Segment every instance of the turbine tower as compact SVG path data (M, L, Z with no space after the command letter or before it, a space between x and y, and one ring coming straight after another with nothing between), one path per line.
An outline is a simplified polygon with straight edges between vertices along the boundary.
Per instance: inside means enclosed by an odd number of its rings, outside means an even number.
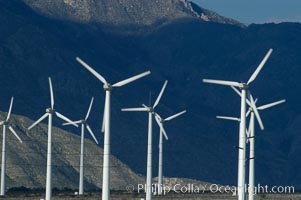
M156 112L155 117L156 121L160 123L161 124L160 128L159 143L159 154L158 171L158 195L162 195L163 177L163 131L161 127L163 127L165 122L166 122L178 117L183 114L186 113L186 110L183 111L178 113L164 119L158 114ZM167 139L169 138L165 137L166 140L169 140Z
M147 155L147 171L146 190L146 200L151 200L152 198L152 123L153 115L155 115L156 116L155 109L157 105L158 105L168 82L166 80L153 106L149 106L149 107L143 104L143 107L137 108L125 108L121 110L124 111L141 111L148 112L148 136ZM155 116L156 121L158 124L160 128L166 139L168 139L167 135L164 129L164 128L157 117L156 118Z
M0 196L4 196L5 194L5 183L6 165L6 127L10 128L9 129L20 142L21 143L23 142L17 134L12 127L11 122L10 124L10 119L13 103L14 98L12 96L9 109L7 116L5 120L0 122L0 126L1 124L3 127L3 133L2 150L2 155L1 172L1 185Z
M250 116L249 127L247 131L247 138L248 138L247 142L249 142L249 177L248 200L254 200L255 193L254 188L255 190L255 116L254 107L258 109L255 110L264 110L283 103L287 100L282 100L271 103L257 107L256 104L257 100L256 98L255 102L251 94L250 97L251 101L247 101L250 107L249 108L248 112L246 113L246 117ZM222 119L231 120L240 122L239 118L223 116L217 116L217 118Z
M81 144L80 163L80 168L79 187L79 195L83 195L84 191L84 156L85 152L84 146L85 130L86 128L94 140L96 144L99 144L92 130L89 125L88 126L87 120L89 117L91 109L93 104L94 99L92 96L91 102L86 115L85 118L77 121L74 121L73 123L81 125ZM71 125L71 123L65 123L62 125Z
M152 72L148 71L140 74L124 80L116 83L112 85L107 82L105 78L98 73L91 67L86 63L84 61L77 57L76 60L99 80L104 84L103 87L106 94L104 110L103 124L102 128L102 132L104 132L104 145L103 166L103 174L102 195L102 200L109 200L110 198L110 165L109 161L110 151L110 111L111 105L110 107L111 90L116 87L121 87L136 80L146 76L150 74Z
M273 50L271 49L270 49L255 71L246 83L242 83L230 81L216 80L207 79L203 79L203 82L206 83L216 84L237 87L241 90L241 101L240 122L239 141L239 145L238 162L238 182L237 186L238 194L238 200L245 200L245 168L246 146L246 98L248 89L250 85L256 78L260 72L266 62L270 56ZM254 112L258 120L260 121L257 109L255 106L254 111ZM261 129L265 129L264 128L261 122L260 125Z
M78 125L74 123L69 119L55 110L54 107L54 100L53 89L52 84L50 76L48 79L49 81L51 104L50 108L46 108L46 113L35 122L27 129L30 130L38 124L48 117L48 133L47 152L47 162L46 181L46 193L45 200L51 200L52 196L52 190L51 192L52 186L52 159L52 128L53 116L56 116L61 119L65 121L70 123L75 126L78 127Z

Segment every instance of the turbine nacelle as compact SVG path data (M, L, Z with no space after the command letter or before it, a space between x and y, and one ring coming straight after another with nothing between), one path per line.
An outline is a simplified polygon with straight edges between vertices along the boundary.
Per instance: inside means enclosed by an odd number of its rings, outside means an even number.
M246 83L239 83L239 88L242 90L248 90L249 89L249 85Z
M51 108L47 108L46 111L46 113L52 114L55 113L55 110Z
M163 119L162 119L156 112L156 116L161 124L162 124L166 121Z
M1 125L5 125L6 126L11 124L7 121L3 121L2 120Z

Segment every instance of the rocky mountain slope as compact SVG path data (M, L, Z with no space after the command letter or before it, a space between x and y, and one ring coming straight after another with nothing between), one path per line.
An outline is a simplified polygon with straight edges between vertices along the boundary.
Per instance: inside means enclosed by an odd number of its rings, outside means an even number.
M103 24L116 25L150 25L167 21L184 18L197 18L203 21L211 21L220 23L224 23L242 25L234 20L228 19L208 10L202 8L186 0L113 0L107 1L109 0L23 0L24 2L35 10L44 15L54 18L64 20L69 20L82 23L90 23L94 22Z
M12 115L12 123L16 125L15 128L23 141L22 145L10 132L8 132L6 145L7 155L7 169L6 178L7 182L6 187L9 188L15 187L40 188L44 188L46 181L45 177L46 173L47 147L47 125L42 124L28 132L26 129L33 121L25 117L18 115ZM55 127L53 129L53 173L52 177L53 183L53 187L60 189L67 188L74 189L78 189L79 167L80 145L80 137L76 135ZM89 189L101 188L102 184L102 164L103 150L91 141L86 138L85 155L85 186ZM112 189L123 190L127 184L136 184L144 182L144 178L136 174L126 165L112 155L111 160L112 165L111 176ZM1 121L7 113L0 113Z
M234 123L216 120L215 115L239 115L239 98L228 88L202 84L202 78L211 78L242 81L248 79L269 48L274 48L273 54L250 89L255 97L259 98L258 104L263 104L286 97L287 103L261 113L265 126L265 131L261 132L256 128L256 178L261 184L278 185L293 185L300 187L301 173L300 166L301 142L301 104L299 92L301 90L300 77L301 27L300 23L292 23L253 25L243 28L235 25L207 22L192 17L173 21L150 31L127 35L104 32L102 24L90 23L80 23L68 20L59 20L42 15L18 0L0 0L0 78L1 82L0 93L0 110L6 110L11 96L15 96L14 112L35 119L39 117L49 103L49 92L47 77L51 75L53 82L57 109L63 113L67 113L75 119L82 118L87 109L91 96L96 97L90 119L99 140L102 141L101 126L104 97L103 86L74 60L78 55L113 83L133 75L151 69L152 75L127 86L112 91L112 154L138 173L145 174L147 139L147 115L143 113L123 113L120 108L136 106L149 102L149 91L154 101L165 79L170 81L157 111L163 116L167 116L186 108L188 113L166 125L169 138L164 147L164 175L170 177L183 177L225 184L235 184L237 180L237 157L238 125ZM158 154L158 129L154 124L154 166L157 166ZM154 167L154 177L158 173Z

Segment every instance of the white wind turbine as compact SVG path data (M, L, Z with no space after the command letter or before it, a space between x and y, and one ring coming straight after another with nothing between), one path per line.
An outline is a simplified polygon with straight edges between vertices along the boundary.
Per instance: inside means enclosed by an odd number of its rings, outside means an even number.
M5 182L6 164L6 127L8 126L9 129L15 136L20 142L21 143L23 142L14 130L11 125L10 120L11 113L12 109L13 103L14 98L12 96L9 109L7 116L5 120L0 122L0 126L1 124L3 127L3 133L2 150L2 155L1 172L1 185L0 196L4 196L5 194Z
M247 101L250 107L249 108L248 112L246 113L246 117L250 116L249 129L248 127L247 134L247 138L248 138L247 142L249 142L249 184L248 193L249 197L248 200L254 200L255 191L254 193L255 185L255 119L255 113L254 108L261 111L283 103L287 100L282 100L271 103L257 107L256 104L257 100L256 98L255 102L251 94L250 96L250 100L252 101ZM217 118L222 119L231 120L240 122L239 118L224 116L217 116ZM240 94L238 90L238 94Z
M91 109L93 104L94 98L92 97L90 105L86 115L84 119L79 120L72 123L68 122L69 123L65 123L62 125L67 125L80 124L81 126L81 144L80 163L80 168L79 187L79 195L83 195L84 189L84 152L85 154L84 146L85 130L86 128L96 143L97 144L99 144L92 130L88 124L87 125L87 120L89 117Z
M248 134L249 132L248 139L250 143L249 163L249 191L248 189L249 195L249 200L254 200L255 176L255 128L254 115L256 115L256 109L257 110L264 110L283 103L287 100L282 100L278 101L257 107L256 104L257 101L253 99L252 95L250 95L250 106L248 112L246 113L246 117L247 116L251 114L250 118L249 127ZM240 94L239 91L236 90L237 93ZM260 114L258 113L257 113L258 116Z
M52 186L52 181L51 177L52 173L52 129L53 115L58 117L65 121L70 123L75 126L78 127L78 125L74 123L69 119L55 110L54 107L54 102L53 89L52 84L50 76L48 79L49 81L51 104L50 108L46 108L46 113L35 122L27 129L30 130L38 124L48 117L48 133L47 152L47 162L46 181L46 191L45 200L51 200L52 194L52 190L51 192Z
M166 118L165 119L161 118L161 116L156 113L155 116L156 120L161 124L160 128L159 142L159 154L158 171L158 195L162 195L163 177L163 131L161 128L162 127L164 126L164 123L178 117L183 114L186 113L186 110L183 111ZM168 140L168 138L165 139Z
M153 106L149 106L149 107L143 104L143 107L137 108L125 108L121 110L124 111L141 111L148 112L148 136L147 155L147 171L146 190L146 200L151 200L152 198L152 121L153 115L156 115L155 110L156 106L158 105L161 98L168 82L166 80ZM160 128L166 139L168 139L167 135L164 129L164 128L157 117L155 117L156 121L158 124Z
M238 190L238 200L245 200L245 167L246 145L246 97L249 86L256 78L260 72L266 62L270 56L273 50L271 49L270 49L255 71L249 79L247 83L242 83L230 81L216 80L207 79L203 79L203 82L206 83L216 84L237 87L241 90L241 104L240 123L239 140L238 171L238 182L237 186ZM256 117L259 122L261 129L263 129L264 128L257 110L255 106L254 111Z
M150 74L152 72L148 71L140 74L124 80L116 83L112 85L108 83L104 77L103 77L98 73L91 67L86 63L84 61L77 57L76 60L99 80L104 84L103 87L105 91L106 95L105 100L104 113L102 129L102 132L104 132L104 145L103 166L103 175L102 196L102 200L109 200L110 198L110 190L109 186L110 180L110 166L109 162L110 150L110 106L111 90L116 87L120 87L125 85L134 81Z

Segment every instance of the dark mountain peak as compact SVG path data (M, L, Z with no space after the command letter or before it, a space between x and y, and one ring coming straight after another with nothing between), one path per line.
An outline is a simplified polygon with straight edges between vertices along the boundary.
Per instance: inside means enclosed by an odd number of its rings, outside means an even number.
M113 25L128 25L132 24L141 25L150 25L158 22L174 20L184 18L196 18L205 21L211 21L221 23L236 24L234 25L244 26L235 20L225 18L211 11L204 9L193 3L186 0L109 0L111 1L105 0L23 0L25 3L38 12L49 17L64 20L69 20L82 23L96 22L97 23Z

